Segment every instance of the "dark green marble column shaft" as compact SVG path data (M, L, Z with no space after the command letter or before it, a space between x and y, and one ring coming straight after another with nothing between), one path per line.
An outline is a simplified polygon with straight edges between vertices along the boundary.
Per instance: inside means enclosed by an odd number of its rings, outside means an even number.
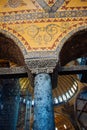
M0 130L16 130L17 121L18 117L18 113L20 98L19 86L19 82L18 79L1 79L0 82L1 90L0 105L1 103L0 112Z
M35 80L34 97L34 128L32 129L37 130L55 130L54 119L53 103L52 96L52 87L50 75L45 73L41 73L41 74L36 75Z

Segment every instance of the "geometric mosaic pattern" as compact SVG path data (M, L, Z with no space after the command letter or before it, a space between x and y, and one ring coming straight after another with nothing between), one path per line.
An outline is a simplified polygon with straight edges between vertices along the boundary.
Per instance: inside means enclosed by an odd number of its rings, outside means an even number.
M70 18L74 19L76 18L78 20L77 18L81 18L80 19L87 17L87 10L76 10L64 11L60 11L53 13L38 12L29 12L29 10L23 11L23 10L21 11L8 12L6 13L7 12L2 12L2 16L0 16L0 22L3 23L16 23L16 22L20 24L20 22L25 23L25 21L27 22L29 21L31 23L36 21L36 23L41 22L43 22L47 20L48 22L52 22L47 18L55 18L53 19L61 18L59 19L62 23L62 21L65 21L64 18L68 19L72 19Z
M55 7L56 9L55 11L63 4L64 0L42 0L40 1L40 0L31 0L32 2L38 10L39 9L42 7L47 12L48 11L49 12L49 10L51 10L51 13L54 9L51 9ZM68 0L68 1L70 1ZM54 6L52 7L52 6ZM66 2L65 2L66 3ZM55 5L55 6L54 5ZM55 6L56 6L56 7Z
M64 0L55 0L57 1L53 0L47 0L49 1L45 0L36 0L43 9L47 12L56 12L59 7L64 3Z

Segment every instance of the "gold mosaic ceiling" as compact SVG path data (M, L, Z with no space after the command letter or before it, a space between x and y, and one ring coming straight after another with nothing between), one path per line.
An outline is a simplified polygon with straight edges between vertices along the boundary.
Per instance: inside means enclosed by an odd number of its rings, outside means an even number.
M66 37L66 38L72 34L71 32L75 29L78 31L80 26L86 26L86 22L87 16L86 17L87 1L85 0L17 0L2 0L4 1L0 1L0 27L1 31L10 35L10 37L14 36L17 38L16 41L17 45L18 40L20 40L22 44L21 46L19 47L23 49L23 45L27 52L38 51L46 51L55 50L59 45L64 37Z

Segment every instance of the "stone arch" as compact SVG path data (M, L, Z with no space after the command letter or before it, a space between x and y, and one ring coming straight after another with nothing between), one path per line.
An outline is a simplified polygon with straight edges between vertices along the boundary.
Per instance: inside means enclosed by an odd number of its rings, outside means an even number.
M84 56L87 56L87 39L86 41L87 37L86 39L87 35L87 25L85 26L81 26L73 30L69 33L68 34L67 36L62 39L59 45L56 50L58 58L58 65L63 66L69 62L76 59L77 58ZM81 44L82 43L84 44Z
M24 61L24 57L27 53L27 52L20 40L15 36L7 31L5 30L0 29L0 59L10 60L10 61L15 63L20 66L25 64Z

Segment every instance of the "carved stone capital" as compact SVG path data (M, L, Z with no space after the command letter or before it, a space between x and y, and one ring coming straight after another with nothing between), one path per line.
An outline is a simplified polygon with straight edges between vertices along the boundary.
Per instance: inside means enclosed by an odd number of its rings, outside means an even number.
M36 58L38 59L26 59L25 62L27 66L31 71L31 73L36 74L44 72L47 73L53 73L53 71L57 63L57 59L56 58L52 59L48 58L49 59L45 58L38 58L40 59Z
M54 70L58 62L58 57L56 52L54 51L46 51L42 52L44 51L40 52L39 51L37 52L29 52L28 55L25 56L25 63L27 67L31 72L32 74L45 73L49 73L53 75L51 75L52 77L52 82L53 86L57 86L53 83L55 82L56 84L57 79L56 81L57 76L55 79L53 71L54 73L55 71Z

